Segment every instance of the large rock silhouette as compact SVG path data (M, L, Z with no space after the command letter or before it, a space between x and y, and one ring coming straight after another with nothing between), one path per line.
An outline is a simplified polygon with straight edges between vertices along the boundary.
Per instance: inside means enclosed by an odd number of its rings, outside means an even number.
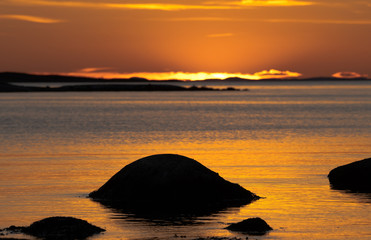
M328 175L329 180L332 188L337 189L350 190L356 192L360 192L371 193L371 158L358 161L346 165L340 166L330 171Z
M111 207L126 209L164 209L174 211L215 208L234 206L239 206L250 203L260 198L258 196L237 184L227 181L221 177L215 172L207 168L195 160L184 156L172 154L161 154L145 157L127 165L117 173L96 191L89 194L89 197Z

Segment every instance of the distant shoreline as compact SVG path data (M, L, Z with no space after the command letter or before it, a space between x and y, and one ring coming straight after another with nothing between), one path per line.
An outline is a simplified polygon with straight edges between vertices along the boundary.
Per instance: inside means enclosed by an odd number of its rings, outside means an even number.
M36 82L51 83L62 82L69 83L73 82L74 83L78 82L83 83L147 83L160 82L164 83L171 82L193 82L197 83L204 82L217 82L221 83L230 82L265 82L288 82L320 81L352 81L356 80L361 81L370 81L370 78L345 78L325 77L303 78L274 78L257 80L247 79L235 77L223 79L216 79L194 80L180 80L176 79L160 80L150 80L145 78L135 77L124 79L118 79L114 78L110 79L97 78L85 77L71 76L59 75L52 75L30 74L26 73L6 72L0 72L0 83L9 83L22 82L26 83Z
M237 78L217 79L195 80L147 80L149 79L135 77L127 79L109 79L82 77L55 75L41 75L22 73L4 72L0 74L0 92L78 92L119 91L246 91L249 89L241 89L232 87L220 88L193 85L191 86L181 86L177 83L187 83L202 84L206 85L210 83L226 84L267 82L271 83L286 82L307 82L311 81L318 82L325 81L340 82L363 81L367 81L371 80L366 78L342 78L344 79L330 77L324 78L318 77L320 78L292 79L268 79L256 80ZM44 86L28 86L29 83L43 83ZM56 83L60 83L60 86L51 86Z
M91 84L69 85L63 85L59 87L50 87L48 86L44 87L26 86L16 85L8 83L4 83L0 82L0 92L83 92L114 91L118 92L119 91L240 91L242 90L231 87L220 89L219 88L201 87L196 86L186 87L173 85L153 84L106 84L102 83L98 84Z

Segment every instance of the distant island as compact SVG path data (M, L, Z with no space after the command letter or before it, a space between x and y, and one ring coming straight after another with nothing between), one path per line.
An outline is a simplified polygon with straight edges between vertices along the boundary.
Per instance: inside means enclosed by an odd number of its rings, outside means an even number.
M179 80L175 79L161 80L152 80L144 78L136 77L129 78L125 79L119 79L115 78L111 79L96 78L84 77L73 76L59 75L53 75L31 74L26 73L6 72L0 72L0 84L5 82L9 83L22 82L39 82L48 83L64 82L83 83L87 82L92 83L135 83L158 82L220 82L245 82L268 81L333 81L339 81L362 80L371 80L371 79L362 77L356 78L347 78L325 77L303 78L272 78L266 79L256 80L234 77L223 79L217 79L195 80Z
M268 81L272 82L283 81L342 81L357 80L368 81L368 78L345 78L323 77L299 79L298 78L282 79L270 79L254 80L235 77L223 79L211 79L191 81L192 80L178 80L174 79L164 80L150 80L143 78L136 77L125 79L111 79L95 78L71 76L57 75L42 75L22 73L6 72L2 72L0 75L0 92L56 92L79 91L235 91L248 90L230 87L222 88L224 89L192 85L194 86L189 87L167 84L163 83L189 82L198 83L208 83L212 82L223 83L230 83L237 82L241 83L245 82ZM31 86L19 85L27 83L67 83L67 84L59 87L39 86Z
M231 87L221 89L217 88L203 87L205 86L200 87L196 86L186 87L173 85L153 84L103 84L105 83L97 84L92 84L70 85L66 85L58 87L47 87L21 86L8 83L4 83L0 82L0 92L70 92L74 91L81 92L86 92L109 91L239 91L241 90Z
M119 79L113 79L111 80L92 78L56 75L39 75L20 73L13 73L5 72L0 74L0 92L65 92L78 91L82 92L105 91L238 91L242 90L231 87L221 89L201 86L194 86L188 87L166 84L155 84L156 82L141 78ZM20 85L28 83L65 83L67 84L58 87L40 86L30 86Z

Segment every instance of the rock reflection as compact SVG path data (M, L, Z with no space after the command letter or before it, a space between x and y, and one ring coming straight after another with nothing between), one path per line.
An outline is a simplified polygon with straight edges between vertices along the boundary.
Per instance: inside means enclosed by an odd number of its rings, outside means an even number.
M209 222L216 220L220 215L225 214L237 214L242 206L238 207L216 208L212 209L196 210L186 212L178 211L167 211L163 209L150 210L147 208L139 210L140 209L126 209L110 206L106 204L102 204L103 207L110 210L112 213L112 219L121 220L125 222L138 223L145 223L146 225L165 226L176 226L203 225Z

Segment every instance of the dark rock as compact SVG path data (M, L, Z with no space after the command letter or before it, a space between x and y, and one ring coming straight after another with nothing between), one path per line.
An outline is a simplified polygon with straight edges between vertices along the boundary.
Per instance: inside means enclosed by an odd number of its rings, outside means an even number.
M195 160L183 156L172 154L161 154L146 157L138 160L126 166L117 173L96 191L90 193L89 197L104 204L112 207L121 209L152 210L157 209L175 211L187 211L193 209L205 209L217 207L239 206L250 203L260 197L238 185L225 180L215 172L207 168Z
M268 232L268 231L273 230L263 219L259 218L250 218L240 222L231 224L231 225L226 228L227 229L233 231L241 232L253 235L263 235Z
M340 166L330 171L328 175L329 181L333 189L350 190L356 192L360 192L371 193L371 158L370 158L354 162L346 165Z
M12 225L12 226L9 227L1 230L1 231L5 231L13 233L21 233L27 228L25 227L21 227Z
M62 240L84 239L92 235L100 233L106 231L83 220L70 217L49 217L33 223L28 227L20 227L12 226L4 230L11 234L20 233L27 234L38 238L45 239Z
M3 236L11 234L20 234L24 232L24 230L28 227L22 227L11 225L13 226L7 227L9 228L0 229L0 240L7 239L19 239L17 238L13 238L5 237L1 237Z

